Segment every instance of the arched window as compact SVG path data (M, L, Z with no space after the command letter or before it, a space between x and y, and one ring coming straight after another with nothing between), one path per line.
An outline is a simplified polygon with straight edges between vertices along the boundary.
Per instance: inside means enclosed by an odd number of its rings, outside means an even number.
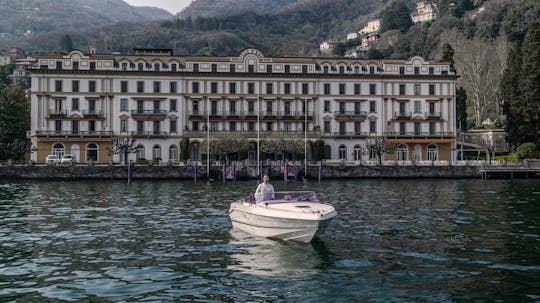
M161 147L158 145L154 145L152 152L152 157L153 155L152 159L154 160L163 158L161 156Z
M86 150L86 157L88 162L92 161L97 162L98 160L98 148L97 144L93 143L91 143L87 145Z
M347 149L345 145L340 145L338 149L338 158L341 160L346 160L347 158Z
M61 159L65 152L65 148L64 144L60 143L57 143L53 145L52 152L53 155L57 155Z
M178 159L178 149L176 145L171 145L169 149L169 160L174 161L176 162Z
M408 149L407 145L403 144L399 144L397 149L397 153L398 161L407 161L408 159Z
M362 150L360 146L361 145L355 145L353 150L354 158L355 161L361 161L362 157Z
M427 147L427 159L430 161L437 161L438 159L438 147L434 144L429 144Z
M330 159L332 158L331 149L330 145L325 145L324 148L324 158L326 159Z
M140 145L137 146L136 155L136 159L144 159L145 157L145 153L144 146Z

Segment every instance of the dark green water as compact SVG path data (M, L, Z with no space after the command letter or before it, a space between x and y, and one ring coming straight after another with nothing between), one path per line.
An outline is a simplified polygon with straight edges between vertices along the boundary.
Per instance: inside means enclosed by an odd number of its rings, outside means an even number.
M310 244L288 243L253 237L232 229L227 213L230 201L253 192L255 181L232 185L162 181L138 181L129 186L123 182L18 182L0 181L0 302L51 302L64 301L97 302L478 302L540 302L540 180L498 180L351 180L287 184L272 182L277 190L310 189L317 191L322 200L334 205L339 213L318 240Z

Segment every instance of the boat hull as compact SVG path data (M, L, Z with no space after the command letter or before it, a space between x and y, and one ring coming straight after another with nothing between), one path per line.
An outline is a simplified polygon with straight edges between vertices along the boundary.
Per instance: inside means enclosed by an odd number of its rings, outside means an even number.
M289 241L305 242L309 242L318 234L322 232L332 217L335 216L335 211L324 215L314 214L309 218L298 219L269 216L258 214L253 209L254 206L238 205L231 205L230 215L233 227L248 233L258 236Z

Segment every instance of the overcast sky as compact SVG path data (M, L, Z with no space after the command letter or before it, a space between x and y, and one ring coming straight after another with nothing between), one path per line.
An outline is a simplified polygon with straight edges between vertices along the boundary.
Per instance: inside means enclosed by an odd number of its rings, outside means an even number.
M131 5L138 6L150 6L159 7L165 9L174 14L179 13L182 9L190 4L192 0L123 0Z

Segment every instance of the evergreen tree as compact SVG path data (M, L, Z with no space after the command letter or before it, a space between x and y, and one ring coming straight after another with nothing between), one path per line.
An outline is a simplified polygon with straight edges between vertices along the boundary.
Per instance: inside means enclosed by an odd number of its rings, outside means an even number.
M385 10L381 14L381 34L389 30L398 30L404 33L408 31L411 26L413 25L409 10L406 3L402 0L401 1L395 2L391 5Z
M30 129L30 104L25 91L21 86L13 84L6 86L0 83L0 159L13 158L20 158L17 152L13 150L13 146L18 145L17 142L22 142L26 141L26 131Z
M62 51L71 51L73 48L73 44L71 36L68 34L64 34L66 35L62 35L60 41L60 47Z
M454 50L450 44L448 43L444 43L442 47L442 56L441 60L445 62L449 62L450 63L450 67L452 71L455 71L454 64Z
M464 88L460 87L458 87L456 93L456 122L457 128L464 131L467 130L467 110L466 106L467 98L466 90Z
M516 83L519 83L520 79L521 59L519 47L515 47L510 50L507 66L504 72L501 82L501 92L503 100L503 112L506 117L506 124L505 129L507 133L507 142L514 146L519 146L521 142L525 142L528 140L524 136L526 131L522 118L524 106L519 87Z

